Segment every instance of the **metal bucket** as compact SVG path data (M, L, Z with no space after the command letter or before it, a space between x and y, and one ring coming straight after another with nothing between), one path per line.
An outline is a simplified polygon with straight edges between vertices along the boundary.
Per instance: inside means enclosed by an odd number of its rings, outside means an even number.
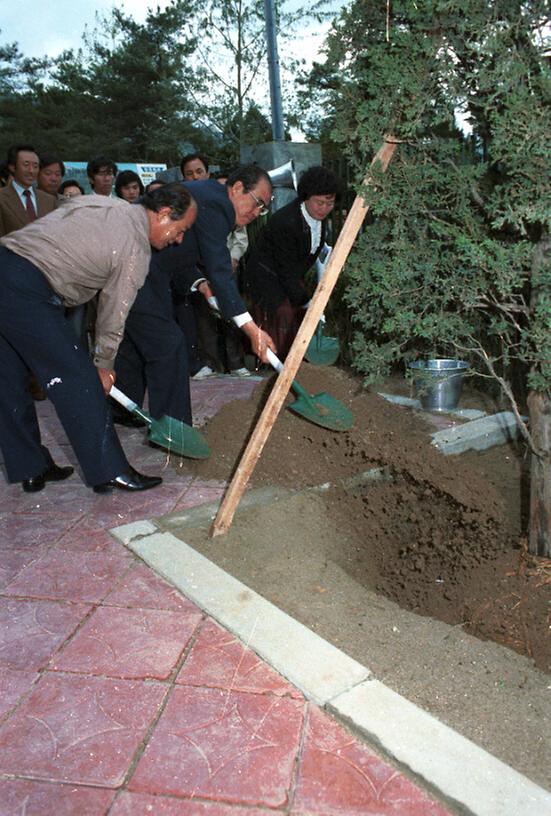
M468 362L452 359L430 359L411 362L408 367L414 372L413 382L415 393L424 409L435 411L447 411L457 408L461 393L464 372L469 366Z

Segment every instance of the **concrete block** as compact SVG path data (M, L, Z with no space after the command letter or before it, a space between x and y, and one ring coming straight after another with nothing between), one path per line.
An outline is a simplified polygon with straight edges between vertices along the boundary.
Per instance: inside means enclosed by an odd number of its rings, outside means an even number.
M551 813L551 794L395 692L377 680L370 679L331 701L327 708L381 747L389 755L431 784L449 800L458 803L470 813L480 816L540 816Z
M138 538L149 535L157 531L155 524L148 520L139 520L125 525L119 526L110 531L114 536L120 540L123 544L128 546L131 541Z
M389 394L378 391L378 395L391 403L406 407L409 407L415 410L423 410L420 401L417 399L406 397L401 395ZM477 409L456 409L448 411L439 411L438 414L448 414L462 419L471 420L478 419L487 415L484 411Z
M401 395L378 392L378 396L380 396L391 403L406 407L409 407L416 410L421 410L421 402L417 399L406 397Z
M303 692L306 697L321 705L370 676L370 671L282 611L179 539L168 532L132 539L126 545L155 570L212 617L236 635L262 658Z
M513 412L501 412L489 416L431 434L433 444L445 455L458 454L470 449L479 450L484 450L496 445L505 443L517 437L518 433L518 425Z

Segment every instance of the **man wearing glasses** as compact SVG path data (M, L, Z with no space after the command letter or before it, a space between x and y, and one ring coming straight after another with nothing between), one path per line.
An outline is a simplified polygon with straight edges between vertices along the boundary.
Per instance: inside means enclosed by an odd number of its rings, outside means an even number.
M187 355L182 354L181 345L185 340L172 315L172 304L168 293L170 279L176 272L188 281L190 289L198 290L207 298L216 296L222 316L234 322L249 338L253 352L263 362L267 362L267 349L277 350L270 336L254 322L239 293L227 244L228 237L236 226L246 226L268 210L272 193L272 184L267 172L255 165L244 165L229 175L225 185L210 179L184 183L197 204L197 218L179 246L169 247L153 257L147 281L140 290L127 319L124 338L115 365L118 387L138 404L142 404L146 386L149 391L149 406L155 405L157 411L190 423L191 417Z
M252 320L239 293L227 244L228 237L235 227L246 226L260 216L268 213L272 195L272 184L269 176L263 169L255 165L243 165L229 175L224 186L213 180L192 182L186 185L198 203L198 217L183 246L182 252L190 252L204 271L204 278L194 281L194 285L207 299L215 294L223 317L230 319L249 336L254 353L266 363L266 345L274 349L271 339Z
M97 157L88 162L87 167L87 174L93 193L98 195L111 196L114 179L118 169L116 164L111 160L104 157Z

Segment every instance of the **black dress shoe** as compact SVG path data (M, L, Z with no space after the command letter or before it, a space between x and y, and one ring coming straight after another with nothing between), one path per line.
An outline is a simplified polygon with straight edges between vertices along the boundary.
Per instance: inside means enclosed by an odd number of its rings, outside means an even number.
M110 492L115 489L119 489L129 491L143 491L157 486L162 483L162 478L143 475L138 472L133 468L129 467L128 471L117 476L107 482L92 487L95 493L105 493Z
M114 423L127 427L132 428L143 428L147 423L139 417L130 413L126 415L120 415L114 414L113 419Z
M61 467L52 462L48 468L39 475L23 481L22 485L24 492L37 492L41 490L45 487L46 482L53 481L61 481L67 479L73 474L74 470L72 466Z

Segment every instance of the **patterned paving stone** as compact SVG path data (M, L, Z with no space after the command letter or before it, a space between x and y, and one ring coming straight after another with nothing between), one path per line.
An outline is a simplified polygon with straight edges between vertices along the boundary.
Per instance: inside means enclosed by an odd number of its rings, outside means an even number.
M139 563L131 568L103 601L103 605L148 609L162 609L176 611L199 611L195 605L170 584L157 575L147 565Z
M44 553L45 546L39 546L22 550L0 549L0 590L6 586L27 566L37 559Z
M300 701L268 695L227 692L213 689L180 687L174 690L130 781L129 789L146 793L170 794L260 806L282 807L286 804L291 783L303 717L303 705Z
M47 601L0 598L0 667L30 671L38 670L46 664L57 649L77 627L92 607L81 604L66 604Z
M267 816L277 814L278 811L226 805L218 802L212 803L193 800L184 800L136 793L124 792L119 795L115 804L111 810L109 816L157 816Z
M382 759L363 743L349 734L340 726L317 708L311 706L306 725L306 735L295 798L291 813L296 814L319 814L337 816L357 816L369 814L373 816L449 816L449 811L415 786L413 782Z
M4 594L97 603L104 597L129 566L129 558L124 555L111 555L105 552L82 553L66 551L60 556L58 549L50 550L23 570L19 574L4 590Z
M12 670L8 668L2 668L0 671L0 717L3 717L10 708L12 708L37 679L39 675L35 672L22 671Z
M93 515L99 526L103 528L119 526L133 521L160 516L173 511L184 490L179 484L163 484L157 488L136 494L119 491L104 495L95 494L95 503L93 509ZM162 475L157 468L153 468L146 472L150 475Z
M66 531L74 526L82 515L78 512L68 516L60 516L56 513L45 513L41 516L39 525L35 513L26 513L10 514L1 519L0 530L0 550L25 549L35 550L41 546L54 544Z
M47 483L45 488L37 493L21 493L20 512L44 513L62 515L71 517L76 513L84 514L93 506L95 493L82 482L79 475L73 474L70 478L61 482L55 482Z
M103 789L70 785L47 783L12 779L14 780L0 780L0 816L105 816L108 809L115 795L115 791Z
M14 483L10 484L4 481L5 471L2 474L2 488L0 492L0 512L4 518L8 518L12 514L20 512L21 505L27 495L22 490L21 483ZM0 464L3 465L3 462L0 455Z
M225 491L227 486L225 482L205 481L196 480L176 504L175 511L182 510L194 506L219 500Z
M53 661L51 668L63 671L128 678L150 678L164 680L170 676L202 617L201 611L179 612L142 609L125 609L102 607L95 611L68 645Z
M202 381L191 381L191 395L193 410L194 423L200 426L209 418L215 415L227 402L237 399L248 399L260 381L256 379L242 379L221 376Z
M0 729L0 772L48 780L113 787L121 786L134 755L161 703L166 690L164 686L155 682L146 683L100 678L45 674L30 695Z
M278 695L289 695L297 699L302 699L302 695L280 675L274 671L251 650L245 647L237 638L210 620L202 628L177 678L176 683L197 686L205 686L263 694L267 692Z
M60 538L56 545L57 550L66 550L83 553L102 552L127 558L130 563L132 559L131 554L121 543L116 541L107 528L98 527L94 522L93 518L89 515L75 527L71 529Z

